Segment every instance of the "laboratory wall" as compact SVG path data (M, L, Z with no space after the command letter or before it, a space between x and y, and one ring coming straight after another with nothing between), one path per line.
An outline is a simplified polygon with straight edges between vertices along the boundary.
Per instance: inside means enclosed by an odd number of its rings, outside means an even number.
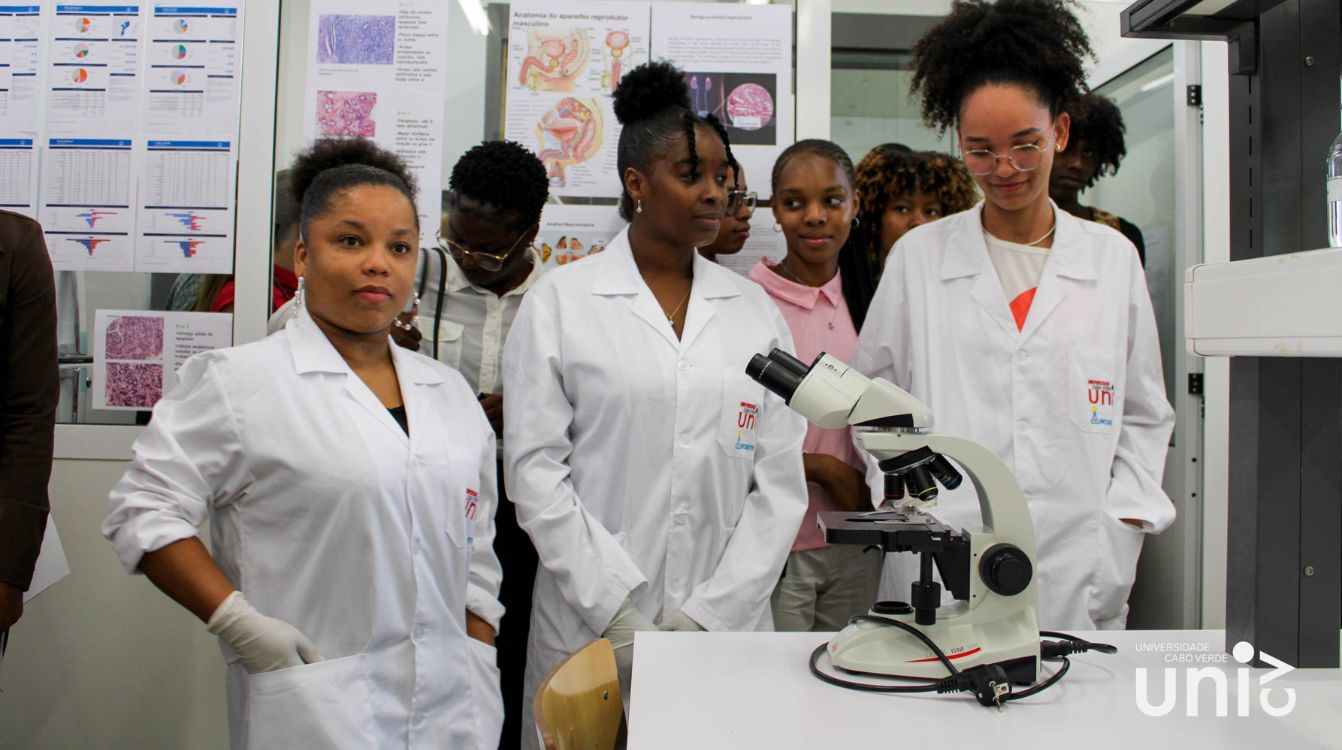
M98 530L106 512L108 492L124 472L126 463L119 461L57 460L50 489L53 512L72 574L33 600L13 632L0 671L0 750L173 748L183 750L222 750L228 746L224 691L224 667L216 641L192 615L168 599L141 576L128 576Z

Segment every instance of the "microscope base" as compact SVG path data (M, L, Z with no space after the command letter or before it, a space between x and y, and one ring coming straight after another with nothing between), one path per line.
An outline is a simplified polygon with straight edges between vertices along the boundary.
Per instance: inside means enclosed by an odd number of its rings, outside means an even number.
M873 616L901 621L918 629L934 642L961 671L978 665L1008 662L1016 662L1009 671L1013 682L1024 684L1033 682L1038 672L1039 648L1039 632L1036 614L1032 608L1025 608L1008 616L982 621L960 603L938 608L938 621L932 626L917 626L912 615L883 615L872 612ZM831 661L837 668L852 672L925 679L939 679L949 676L943 664L919 639L898 627L869 621L860 621L847 626L831 639L828 650Z

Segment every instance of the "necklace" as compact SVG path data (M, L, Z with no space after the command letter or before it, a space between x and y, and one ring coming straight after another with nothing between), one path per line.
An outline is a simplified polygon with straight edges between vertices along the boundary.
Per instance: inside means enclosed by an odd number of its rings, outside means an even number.
M1040 243L1046 240L1053 235L1056 229L1056 216L1055 219L1049 230L1042 236L1036 240L1025 244L1029 246L1036 246Z
M810 288L815 288L810 285L803 282L793 273L787 265L788 260L785 256L784 260L774 265L773 268L783 272L790 280L800 285ZM839 308L836 307L827 324L828 330L834 330L835 326L834 320L838 313Z
M674 328L676 315L678 314L681 308L686 302L692 290L692 283L690 288L687 291L682 299L671 312L667 317L668 323Z

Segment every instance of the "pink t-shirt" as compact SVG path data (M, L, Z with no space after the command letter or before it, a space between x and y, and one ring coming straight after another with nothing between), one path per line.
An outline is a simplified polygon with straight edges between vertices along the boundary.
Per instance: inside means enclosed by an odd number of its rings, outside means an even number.
M820 353L825 352L845 362L851 361L857 342L857 333L843 296L841 277L838 273L826 284L817 288L796 283L771 270L769 261L762 259L751 270L749 278L761 285L778 306L792 333L798 358L809 365ZM859 470L864 468L852 443L848 429L823 429L810 424L804 441L803 450L808 453L824 453L835 457ZM841 510L817 484L809 483L809 499L807 511L791 551L803 551L827 546L816 523L816 512Z

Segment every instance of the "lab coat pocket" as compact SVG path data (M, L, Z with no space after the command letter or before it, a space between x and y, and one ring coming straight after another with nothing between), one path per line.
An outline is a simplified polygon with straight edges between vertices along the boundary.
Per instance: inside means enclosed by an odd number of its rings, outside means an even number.
M293 750L297 748L314 747L356 750L375 746L366 655L356 655L247 676L247 716L249 747L253 750Z
M725 367L722 373L722 381L720 425L718 437L720 447L730 457L749 459L754 457L758 444L757 439L762 408L763 387L746 376L741 368Z
M473 478L478 475L478 465L471 462L458 459L450 459L449 464L452 481L446 483L448 493L446 513L446 533L453 546L459 548L473 546L478 516L482 511L480 507L478 490L471 486Z
M1115 363L1116 357L1112 350L1095 347L1071 347L1068 351L1068 375L1065 402L1068 415L1078 429L1092 433L1114 433L1121 414L1121 395L1118 391Z
M1088 603L1088 614L1095 629L1124 629L1129 608L1127 602L1135 577L1137 564L1146 534L1113 517L1109 512L1101 508L1098 512L1098 550L1102 553L1095 557Z
M498 746L503 720L503 708L500 685L500 674L497 664L497 651L495 647L467 636L470 667L471 683L475 699L476 735L478 747L492 750Z
M455 369L459 369L464 339L464 326L448 320L442 320L438 323L437 338L437 360ZM434 310L421 307L419 321L420 330L423 337L420 352L429 356L434 356Z

